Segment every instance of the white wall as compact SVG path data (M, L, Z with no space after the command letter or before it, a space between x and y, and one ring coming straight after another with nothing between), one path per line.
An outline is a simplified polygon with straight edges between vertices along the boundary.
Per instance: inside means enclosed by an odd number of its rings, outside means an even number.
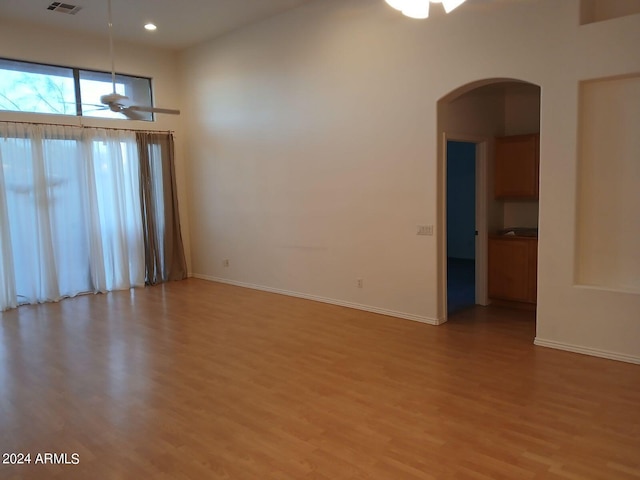
M505 93L505 128L504 135L516 135L538 133L540 129L540 108L541 96L539 87L525 85L509 88Z
M574 283L577 171L578 149L578 88L580 80L628 74L640 71L640 57L635 46L640 42L640 15L627 17L575 28L575 35L567 35L563 57L565 65L558 65L554 72L542 85L540 230L543 241L539 243L538 322L537 343L552 345L569 346L574 345L575 349L603 355L614 352L613 357L637 361L640 354L640 295L577 287Z
M109 55L108 39L105 37L80 34L7 20L0 18L0 57L26 61L105 71L110 71L111 67ZM170 108L180 108L181 102L179 85L180 77L177 68L177 54L170 51L115 42L115 56L116 70L121 73L140 76L151 77L155 103L159 106ZM185 194L186 190L185 157L183 153L183 139L180 116L158 115L155 122L135 122L124 120L52 115L5 112L0 111L0 120L9 121L36 121L76 125L83 124L89 126L174 131L176 136L176 172L183 237L188 263L190 259L187 199Z
M450 15L423 21L410 20L391 9L381 0L323 0L305 6L187 51L183 59L187 91L190 161L190 194L193 271L202 276L355 304L427 321L438 317L438 281L436 237L415 236L416 224L437 224L439 151L436 102L458 87L483 78L515 78L542 86L539 293L537 343L640 361L640 295L575 287L573 278L575 238L578 80L640 71L640 15L579 27L579 0L540 0L463 6ZM357 289L355 278L364 278L364 288Z

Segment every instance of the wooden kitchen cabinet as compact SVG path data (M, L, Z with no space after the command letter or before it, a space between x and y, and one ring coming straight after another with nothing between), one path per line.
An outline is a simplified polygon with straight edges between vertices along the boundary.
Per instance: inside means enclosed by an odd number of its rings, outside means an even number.
M537 297L537 238L531 237L505 236L490 236L489 241L488 263L489 267L488 278L488 289L489 297L494 299L535 304Z
M495 167L495 197L505 199L537 199L539 187L539 134L534 134L500 137L496 138Z

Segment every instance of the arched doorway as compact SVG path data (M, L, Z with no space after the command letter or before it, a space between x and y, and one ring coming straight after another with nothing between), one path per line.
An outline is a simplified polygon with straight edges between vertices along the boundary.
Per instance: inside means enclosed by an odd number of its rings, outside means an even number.
M486 305L490 302L488 294L488 236L507 227L537 224L537 201L513 202L495 199L493 194L495 138L523 134L539 134L540 118L540 86L510 77L481 80L464 85L442 97L438 102L438 239L438 317L442 323L448 319L452 285L450 270L452 259L448 252L453 248L449 236L455 234L450 230L451 220L447 221L448 206L452 201L452 188L456 188L448 174L447 163L449 159L447 152L452 141L469 143L475 146L475 192L474 197L475 229L466 228L467 232L471 231L476 237L470 240L475 245L472 304Z

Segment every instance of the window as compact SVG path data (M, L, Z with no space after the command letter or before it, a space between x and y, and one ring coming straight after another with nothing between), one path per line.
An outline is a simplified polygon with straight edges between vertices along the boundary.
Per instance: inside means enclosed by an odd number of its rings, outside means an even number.
M111 73L25 62L0 58L0 110L110 118L124 118L120 113L113 112L100 102L100 96L113 92ZM132 104L152 106L151 80L147 78L116 74L115 81L116 93L127 96ZM142 120L153 121L153 113L143 113Z
M0 64L0 108L3 110L74 115L76 114L76 103L73 69L45 65L33 64L1 59Z
M112 111L102 105L100 101L100 96L113 92L112 78L110 73L83 70L79 70L79 83L82 102L81 101L82 116L113 118L124 118L121 114ZM141 77L136 77L116 74L115 81L115 92L128 97L131 104L140 105L152 105L150 79ZM144 120L153 121L152 113L144 113L140 112Z

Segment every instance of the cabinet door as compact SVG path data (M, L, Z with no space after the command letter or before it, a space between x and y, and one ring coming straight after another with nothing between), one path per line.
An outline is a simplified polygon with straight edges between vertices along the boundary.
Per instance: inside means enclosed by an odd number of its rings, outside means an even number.
M495 177L495 197L500 198L538 198L539 171L538 134L504 137L496 138Z
M527 302L530 302L531 295L529 274L530 264L529 254L530 250L528 240L512 239L490 239L489 243L488 262L489 266L488 283L489 297L499 299Z

